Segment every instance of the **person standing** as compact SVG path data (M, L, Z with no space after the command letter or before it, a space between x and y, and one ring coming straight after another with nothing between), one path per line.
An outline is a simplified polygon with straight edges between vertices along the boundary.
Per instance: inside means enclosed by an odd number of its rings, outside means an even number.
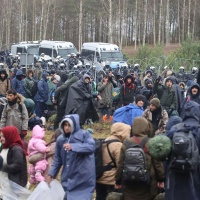
M55 153L54 160L49 172L49 176L47 182L50 183L52 179L56 177L61 167L62 167L61 179L61 183L65 191L65 200L91 200L92 198L95 187L96 176L95 175L95 160L94 158L95 144L94 140L89 132L84 130L80 128L80 123L78 114L74 114L70 115L66 115L61 122L60 127L62 134L58 138L56 142L56 148Z
M6 126L14 126L19 129L18 130L21 137L22 138L23 138L27 135L28 125L28 112L26 107L17 93L14 89L10 89L7 93L7 103L4 108L2 114L0 125L0 128L2 128Z

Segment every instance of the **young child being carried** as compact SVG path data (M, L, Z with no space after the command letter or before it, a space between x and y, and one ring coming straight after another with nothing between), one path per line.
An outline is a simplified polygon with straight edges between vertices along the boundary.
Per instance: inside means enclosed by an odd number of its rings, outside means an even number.
M35 184L36 182L40 182L45 180L43 173L46 169L48 165L48 163L46 160L46 153L50 151L50 149L46 146L46 142L43 140L45 133L43 128L42 128L38 125L37 125L33 128L32 133L32 138L29 142L28 147L28 159L30 164L28 172L29 172L30 177L30 181L28 181L32 184Z

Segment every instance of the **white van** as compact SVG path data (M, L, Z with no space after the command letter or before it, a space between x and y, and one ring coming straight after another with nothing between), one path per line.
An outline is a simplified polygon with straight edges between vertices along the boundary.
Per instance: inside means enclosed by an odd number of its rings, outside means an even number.
M39 53L40 56L42 52L44 54L49 56L53 58L57 58L55 57L60 56L65 59L66 59L68 54L75 53L77 53L77 50L73 43L64 41L52 41L44 40L40 42Z
M25 42L21 42L17 44L13 44L11 47L11 52L13 55L17 55L17 53L23 53L34 54L34 55L37 59L39 55L39 45L40 47L39 41L27 41Z
M108 61L111 65L113 61L117 67L117 65L120 66L127 65L126 61L125 63L124 60L123 55L121 51L117 45L108 43L94 42L90 42L88 43L83 43L81 51L81 55L82 57L95 63L98 62L102 63L105 66ZM115 68L115 66L112 67Z

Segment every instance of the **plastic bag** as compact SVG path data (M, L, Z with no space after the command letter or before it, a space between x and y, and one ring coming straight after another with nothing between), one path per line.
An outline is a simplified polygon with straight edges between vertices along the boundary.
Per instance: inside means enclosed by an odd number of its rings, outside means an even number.
M64 196L65 196L65 192L61 184L55 179L52 181L51 180L50 186L51 196L52 200L63 200Z
M14 182L9 180L8 177L4 176L4 174L2 173L0 173L0 180L1 194L3 198L3 200L27 200L30 195L31 195L31 191L19 185Z
M47 183L43 181L38 184L38 185L32 193L27 200L42 200L46 199L51 200L63 200L65 193L61 185L57 180L53 180L50 184L50 188Z

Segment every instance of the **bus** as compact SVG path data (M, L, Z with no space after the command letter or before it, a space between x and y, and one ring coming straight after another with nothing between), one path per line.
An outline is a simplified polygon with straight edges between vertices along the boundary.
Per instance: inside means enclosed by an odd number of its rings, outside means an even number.
M40 56L43 53L53 58L57 58L55 57L60 56L65 59L66 59L68 54L75 53L76 55L77 51L77 50L73 43L64 41L54 41L44 40L40 42L39 53Z

